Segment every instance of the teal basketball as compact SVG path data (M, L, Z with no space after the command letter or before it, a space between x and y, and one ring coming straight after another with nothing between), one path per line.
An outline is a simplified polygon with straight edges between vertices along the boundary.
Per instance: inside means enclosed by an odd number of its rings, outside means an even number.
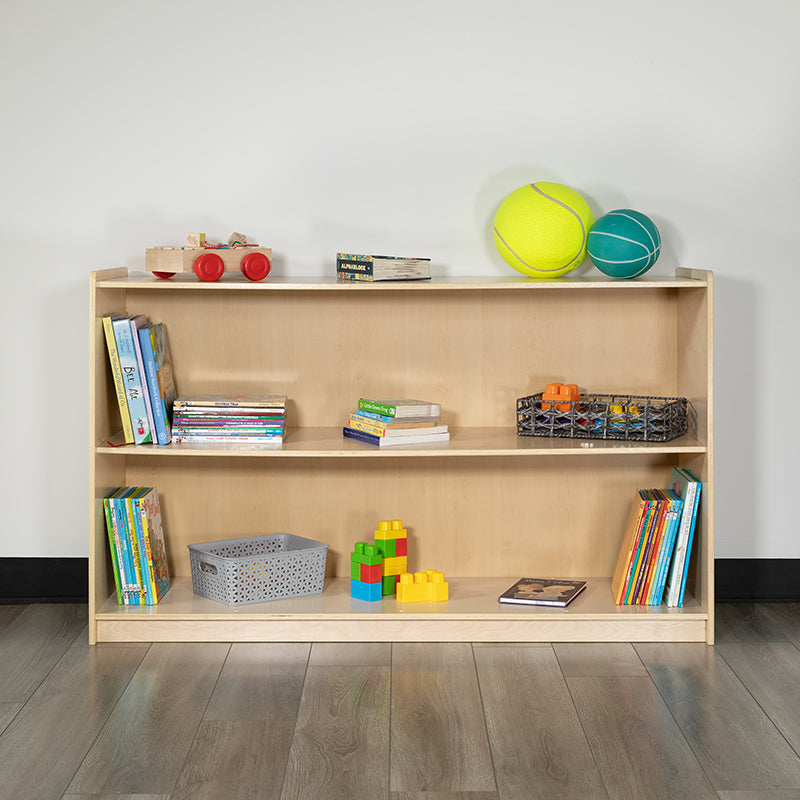
M638 211L627 209L619 209L610 212L597 219L589 232L587 242L587 252L591 260L599 270L610 277L619 278L633 278L643 274L653 266L660 255L661 241L659 231L650 218Z

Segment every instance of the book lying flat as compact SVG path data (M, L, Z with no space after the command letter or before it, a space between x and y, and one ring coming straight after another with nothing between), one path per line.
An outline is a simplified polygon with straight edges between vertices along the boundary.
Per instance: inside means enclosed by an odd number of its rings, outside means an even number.
M347 438L353 438L373 445L382 446L400 446L410 444L446 442L451 438L449 432L436 433L432 434L413 433L412 435L396 436L389 437L374 435L361 430L345 426L343 429L343 436Z
M386 256L337 253L337 277L344 280L369 281L394 280L427 280L431 279L429 258L409 258Z
M499 602L503 603L565 607L581 592L586 588L586 581L580 580L528 578L522 578L499 596Z

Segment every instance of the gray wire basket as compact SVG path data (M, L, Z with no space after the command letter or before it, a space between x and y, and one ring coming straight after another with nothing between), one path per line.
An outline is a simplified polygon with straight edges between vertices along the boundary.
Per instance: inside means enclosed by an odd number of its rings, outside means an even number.
M274 534L224 540L189 545L193 589L194 593L232 606L321 593L323 589L328 545L291 534Z
M688 422L688 402L686 398L631 395L583 394L580 400L574 402L546 401L549 408L543 409L543 392L517 399L517 434L523 436L539 436L569 438L664 442L686 434Z

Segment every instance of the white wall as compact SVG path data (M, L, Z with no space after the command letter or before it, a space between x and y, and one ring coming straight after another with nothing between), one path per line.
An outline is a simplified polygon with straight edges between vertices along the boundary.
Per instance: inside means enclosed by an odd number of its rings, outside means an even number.
M144 247L180 242L186 231L201 230L218 239L238 229L276 250L275 272L297 275L330 273L338 249L431 255L439 273L509 274L488 236L494 209L508 192L527 182L552 179L578 188L598 215L619 206L636 207L656 219L666 244L654 273L669 274L679 265L714 269L717 277L716 318L717 554L721 557L800 557L795 508L798 421L780 422L799 395L797 368L798 101L800 5L794 0L604 0L439 1L324 0L196 2L0 1L0 173L2 292L3 465L0 556L81 556L86 554L88 272L108 265L142 269Z

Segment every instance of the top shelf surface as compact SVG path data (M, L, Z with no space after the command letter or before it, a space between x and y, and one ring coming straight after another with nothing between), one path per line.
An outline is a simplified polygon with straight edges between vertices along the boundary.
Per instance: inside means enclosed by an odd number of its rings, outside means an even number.
M253 282L235 273L228 273L218 282L203 282L190 274L180 274L166 280L158 278L148 273L129 273L123 268L96 272L95 276L98 288L151 289L161 291L229 291L234 290L263 291L393 291L484 290L621 289L625 290L704 287L707 283L705 271L678 269L675 277L642 277L630 280L613 280L601 275L570 277L551 280L509 276L437 276L430 280L362 282L340 280L333 276L298 277L270 276L262 282Z

